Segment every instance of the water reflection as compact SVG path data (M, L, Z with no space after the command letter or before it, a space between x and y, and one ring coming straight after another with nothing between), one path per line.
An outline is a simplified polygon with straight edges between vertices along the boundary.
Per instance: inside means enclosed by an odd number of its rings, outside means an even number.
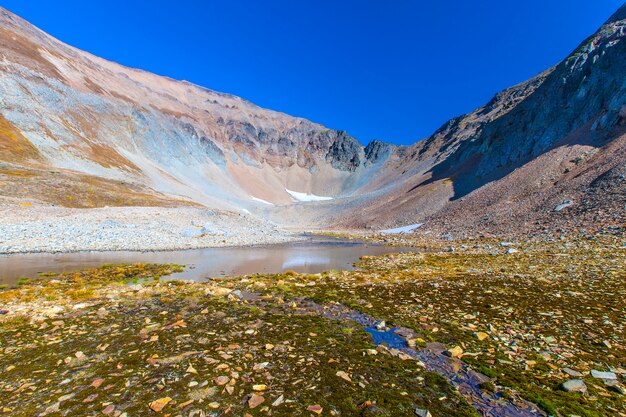
M291 270L302 273L317 273L328 270L348 270L353 268L353 264L362 256L404 251L414 251L414 248L396 248L345 240L321 237L312 237L305 241L285 244L250 247L226 248L213 248L190 250L155 252L84 252L60 254L19 254L0 257L0 284L14 284L20 276L33 277L39 272L63 272L114 263L132 263L139 262L184 264L188 266L184 272L173 275L169 278L203 281L212 277L242 275L257 273L275 273Z

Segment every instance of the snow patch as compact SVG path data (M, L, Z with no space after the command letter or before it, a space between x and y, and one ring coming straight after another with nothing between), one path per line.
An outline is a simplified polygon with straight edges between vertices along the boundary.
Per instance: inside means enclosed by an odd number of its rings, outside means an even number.
M416 223L418 224L414 224L396 228L390 229L381 230L379 231L380 233L389 234L402 234L411 232L417 229L423 225L423 223Z
M333 200L333 197L318 196L318 195L304 193L288 190L290 189L285 189L292 197L298 201L303 202L324 201Z
M264 204L274 206L274 204L265 200L251 196L251 199L254 201Z

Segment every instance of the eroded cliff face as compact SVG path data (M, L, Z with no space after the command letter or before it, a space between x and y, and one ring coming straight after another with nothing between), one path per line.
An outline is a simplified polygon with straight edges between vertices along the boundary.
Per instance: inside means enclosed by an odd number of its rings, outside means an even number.
M564 193L546 193L545 189L556 190L555 183L576 184L576 193L593 196L585 190L601 178L613 178L623 160L613 143L620 136L626 114L624 29L626 22L625 6L560 64L527 81L498 93L490 102L468 114L451 119L429 137L409 147L399 147L377 140L364 147L346 132L329 129L313 122L259 107L241 98L112 63L61 43L8 11L0 10L0 170L6 173L17 168L38 173L30 183L40 201L68 205L76 204L56 198L59 189L86 188L86 181L94 194L101 188L116 190L116 199L100 199L100 204L120 204L127 194L147 204L160 204L169 199L174 204L195 204L238 211L244 209L287 225L302 227L378 227L424 222L447 225L452 212L476 218L488 216L491 209L508 201L526 201L539 192L544 193L547 206ZM287 190L334 198L305 204L297 201ZM612 189L620 190L619 181L610 181ZM574 166L564 161L567 157L578 161ZM507 226L505 219L490 222ZM494 191L485 199L484 190Z

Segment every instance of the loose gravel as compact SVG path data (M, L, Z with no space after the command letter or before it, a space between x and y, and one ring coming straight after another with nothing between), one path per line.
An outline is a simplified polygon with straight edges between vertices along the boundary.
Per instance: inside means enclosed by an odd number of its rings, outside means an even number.
M273 223L246 214L195 208L123 207L88 209L77 209L43 206L24 207L13 204L0 203L0 253L58 252L126 250L138 251L191 249L209 247L238 246L281 243L295 240L299 237L280 229Z

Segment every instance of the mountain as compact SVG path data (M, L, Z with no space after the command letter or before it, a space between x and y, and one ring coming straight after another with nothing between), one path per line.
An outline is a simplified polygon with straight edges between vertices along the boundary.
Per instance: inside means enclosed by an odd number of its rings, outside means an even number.
M592 227L623 222L626 100L625 47L626 6L622 6L602 27L559 64L525 82L498 93L489 103L470 113L450 120L431 136L407 148L376 141L364 146L346 132L257 106L238 97L112 63L58 41L8 11L0 8L0 175L2 199L15 202L28 198L39 203L78 207L141 205L163 206L198 205L235 211L244 210L286 226L332 228L375 228L425 222L424 231L461 236L517 230L540 233L546 227ZM571 199L572 205L556 212L556 206Z
M58 170L58 186L72 189L80 186L75 178L98 178L123 189L122 181L147 193L158 193L160 199L175 196L213 207L236 209L248 205L258 205L252 197L276 203L292 203L292 198L285 189L334 196L350 192L356 179L368 171L364 148L347 133L330 129L303 119L264 109L237 97L117 65L61 43L8 11L2 10L0 14L0 70L1 148L0 161L40 170ZM52 188L49 193L37 192L42 201L57 201ZM39 186L47 188L51 179L46 177Z

